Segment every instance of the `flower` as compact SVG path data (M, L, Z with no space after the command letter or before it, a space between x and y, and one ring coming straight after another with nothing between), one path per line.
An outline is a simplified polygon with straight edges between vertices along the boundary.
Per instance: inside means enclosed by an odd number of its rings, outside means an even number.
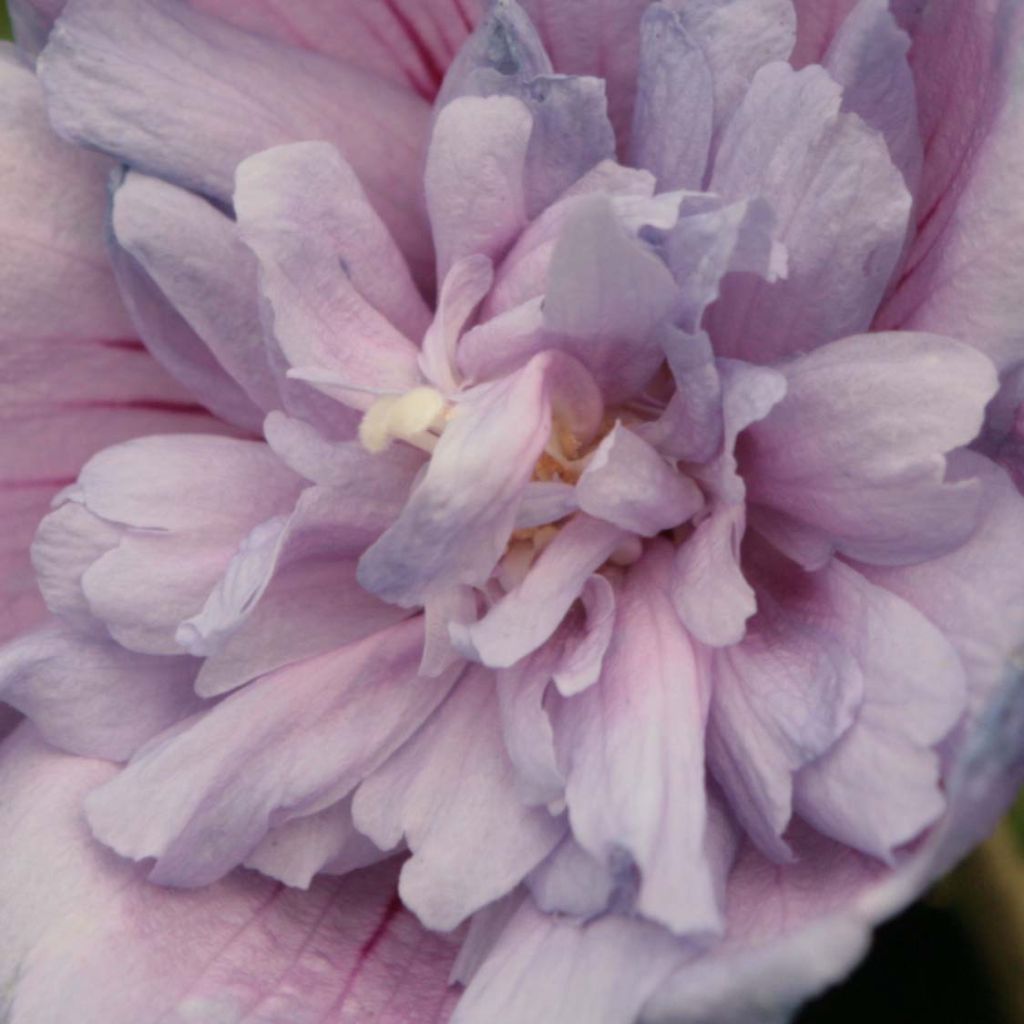
M1024 630L1020 476L1019 302L1020 20L1016 3L792 3L788 0L597 3L499 0L480 13L446 1L272 5L170 0L71 0L53 27L43 4L15 7L24 48L42 48L33 72L9 51L0 67L15 183L8 341L14 432L5 437L15 621L0 657L0 697L27 718L0 747L1 818L18 840L0 875L11 1021L457 1021L762 1021L783 1015L855 963L874 924L917 893L990 828L1024 775L1018 645ZM24 539L52 495L30 549L45 615L24 582Z

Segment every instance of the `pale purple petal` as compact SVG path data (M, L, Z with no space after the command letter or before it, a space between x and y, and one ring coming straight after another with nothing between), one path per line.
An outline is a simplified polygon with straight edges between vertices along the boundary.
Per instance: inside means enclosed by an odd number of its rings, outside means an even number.
M853 114L841 113L841 89L821 67L795 72L787 64L775 63L761 68L723 136L709 187L729 199L761 197L771 203L789 259L787 280L769 285L753 277L724 282L721 301L709 315L708 328L718 353L766 363L866 329L872 320L904 244L911 202L900 172L893 165L882 137Z
M704 730L709 696L706 666L677 618L667 593L672 553L667 544L657 544L632 569L617 600L615 632L598 682L581 694L560 702L556 717L556 744L566 770L566 800L573 833L579 843L600 860L611 865L625 854L635 863L640 875L637 910L677 932L706 938L718 932L722 922L705 845L707 810L704 770Z
M662 3L654 3L645 12L641 27L641 46L631 138L630 164L647 169L654 174L662 191L679 188L700 189L707 169L712 133L714 109L713 79L707 56L685 30L681 13Z
M788 395L765 419L753 425L745 435L746 453L740 460L751 502L779 515L758 523L808 567L821 566L832 550L877 564L907 563L933 557L962 543L976 529L981 486L970 480L946 484L944 453L973 440L981 426L984 407L996 390L995 371L987 359L965 345L932 335L909 333L876 333L838 341L785 365Z
M170 0L71 0L38 63L57 130L74 140L108 152L135 167L225 200L231 199L235 166L249 155L282 143L321 138L337 145L356 170L375 205L411 259L422 269L429 258L420 193L415 186L421 167L429 121L429 107L411 92L338 62L239 30ZM189 75L179 74L183 55L188 53ZM379 130L386 118L390 130Z
M62 749L85 756L126 760L139 746L178 721L201 709L202 703L191 689L199 664L186 656L153 658L127 651L108 638L79 633L61 625L52 625L14 641L0 651L0 699L27 715L46 740Z
M565 825L542 808L524 807L516 791L514 770L500 743L501 724L493 676L480 668L467 672L424 728L358 788L352 807L357 827L385 849L395 845L403 835L414 855L403 867L399 889L404 903L429 927L447 932L476 910L511 891L550 851L564 834Z
M157 859L150 877L158 882L197 886L219 879L253 851L270 828L339 801L414 733L444 697L454 681L453 673L434 680L416 678L422 643L422 621L412 619L354 644L271 674L232 694L184 730L175 730L141 750L122 773L87 799L89 820L96 834L125 857Z
M914 83L906 56L911 40L894 19L888 0L859 0L836 33L822 62L831 75L843 88L843 109L858 115L870 126L883 134L893 161L900 170L909 189L915 194L920 180L923 153Z
M114 194L111 229L122 252L115 253L113 264L140 335L156 358L197 397L225 418L258 429L263 413L280 405L280 390L267 358L257 303L255 261L241 242L234 222L203 199L160 180L129 172Z
M608 867L587 853L570 835L566 837L530 875L526 883L537 907L547 913L568 915L584 919L598 915L607 909L614 893L616 881Z
M338 381L338 387L324 386L327 393L360 410L369 407L377 390L404 391L419 384L418 349L371 300L389 278L380 277L382 259L389 275L402 257L387 248L383 227L353 191L359 185L329 147L279 147L246 159L239 167L234 200L242 238L256 255L260 270L260 288L271 310L270 325L278 345L291 366L300 371L317 370ZM363 233L378 229L377 245L387 256L373 252L372 244L353 243L352 207L364 223ZM400 276L391 308L408 315ZM309 160L318 174L295 174L295 164ZM411 294L412 286L406 278L405 289Z
M435 242L439 281L443 281L452 265L463 257L481 254L495 260L502 257L526 223L524 177L526 154L533 121L527 107L512 97L463 97L445 106L437 116L428 154L425 181L427 201Z
M693 480L682 474L636 434L618 422L593 454L577 484L576 493L580 509L591 516L608 521L633 534L650 537L688 521L704 507L703 495Z
M585 925L541 912L526 899L503 930L491 954L474 975L453 1016L451 1024L534 1024L539 1020L559 1024L582 1021L592 1024L632 1024L649 996L665 981L686 949L663 929L645 922L611 915Z
M564 697L570 697L592 686L598 679L614 631L616 602L614 588L605 576L596 573L588 579L580 594L580 600L585 612L585 622L567 634L561 659L553 674L553 679L558 690Z
M351 811L352 797L348 797L312 815L294 818L270 830L253 852L245 860L245 865L291 886L307 890L318 873L345 874L385 859L388 855L355 828Z
M541 554L521 584L507 594L476 624L453 629L452 634L457 646L471 656L489 666L497 668L509 667L539 647L551 637L593 573L628 539L628 534L611 524L580 514L568 522Z

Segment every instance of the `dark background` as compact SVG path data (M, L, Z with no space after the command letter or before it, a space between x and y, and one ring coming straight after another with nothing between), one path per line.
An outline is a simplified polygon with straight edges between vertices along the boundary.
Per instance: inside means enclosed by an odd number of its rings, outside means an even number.
M924 900L879 930L872 951L865 962L847 981L808 1005L795 1021L800 1024L1024 1024L1021 1013L1011 1009L1012 1001L1005 991L1006 959L1020 963L1024 949L1007 949L985 931L996 927L985 920L986 910L981 904L985 870L976 858ZM1020 802L1013 818L1017 837L1024 837L1024 801ZM5 5L0 1L0 38L11 35ZM1024 876L1024 838L1018 851L1018 869ZM1024 881L1018 881L1016 892L1024 893Z

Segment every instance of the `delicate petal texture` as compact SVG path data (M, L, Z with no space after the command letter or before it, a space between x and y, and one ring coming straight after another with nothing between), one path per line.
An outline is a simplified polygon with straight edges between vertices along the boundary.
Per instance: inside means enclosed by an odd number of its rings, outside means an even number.
M318 873L343 874L375 863L389 856L355 828L352 818L352 800L351 796L311 815L291 819L280 826L271 829L252 853L245 859L245 865L293 887L308 889Z
M563 528L542 553L521 584L513 589L478 622L472 625L451 629L457 645L483 663L496 668L508 667L538 648L553 634L593 573L627 540L629 535L614 525L581 514L576 516Z
M420 168L429 112L425 104L411 93L342 64L234 28L171 0L71 0L38 63L55 124L62 134L115 155L135 167L225 200L230 199L235 167L244 157L282 142L321 139L335 143L354 166L378 209L414 261L426 259L421 207L414 184ZM191 69L188 75L177 74L183 59ZM167 78L179 82L175 90L166 89ZM390 128L380 131L385 118Z
M138 439L101 452L85 466L70 496L93 515L124 528L118 544L100 555L81 575L81 587L90 609L125 647L147 653L164 654L182 653L174 637L179 622L198 611L245 535L258 523L289 508L298 493L298 478L276 460L266 445L211 436L165 436ZM94 536L94 528L85 517L61 519L63 526Z
M156 1024L251 1019L262 1024L293 1024L304 1019L343 1024L371 1015L383 1024L439 1024L448 1019L454 999L445 986L456 947L450 938L425 933L397 902L393 863L339 880L318 879L309 892L291 890L246 872L197 893L181 892L144 883L138 870L113 856L90 838L78 811L83 794L112 776L111 765L57 754L25 728L0 747L0 826L10 839L0 872L0 900L6 910L0 923L0 1009L13 1024Z
M586 614L585 627L567 637L564 651L553 678L559 692L566 697L579 693L597 681L614 630L615 618L615 590L605 575L595 574L588 579L579 597Z
M559 753L567 768L566 800L574 835L583 847L607 864L626 853L639 868L640 880L637 908L646 916L682 933L714 934L721 924L705 850L704 726L708 702L706 669L674 613L667 590L671 552L659 544L635 567L618 599L615 630L599 682L560 708L556 730Z
M934 748L956 725L964 711L966 692L965 672L949 641L913 607L835 562L821 580L824 590L814 595L814 615L831 614L841 635L860 662L864 678L864 703L852 728L833 750L801 770L795 785L795 806L802 817L820 831L867 853L884 858L938 818L946 806L941 788L939 757Z
M279 391L263 347L255 289L255 265L241 243L234 224L211 205L190 192L132 172L116 190L112 212L112 232L126 255L115 253L114 266L132 317L147 347L169 372L220 417L258 431L264 413L280 404Z
M559 842L566 827L544 809L524 807L516 792L513 767L499 742L501 725L492 675L479 669L466 673L426 726L357 789L353 809L356 826L384 849L395 846L403 835L414 855L403 867L399 889L403 901L427 927L448 932L474 911L511 891Z
M983 409L997 387L991 363L965 345L925 334L876 333L838 341L786 365L787 396L770 415L747 431L747 455L740 460L751 501L781 515L781 520L763 519L773 538L807 567L819 567L834 549L871 563L900 564L931 558L962 543L976 528L981 488L972 480L946 484L944 452L969 442L980 429Z
M105 259L103 240L109 161L62 143L50 132L39 86L7 45L0 44L0 180L7 202L0 232L0 292L4 297L4 316L0 331L0 594L0 637L5 639L37 622L43 609L26 557L32 533L56 491L72 482L83 462L97 450L128 437L155 431L220 430L130 339L133 333Z
M935 0L907 17L912 39L910 59L916 85L926 154L918 200L918 230L895 291L878 316L880 327L942 331L985 351L1001 369L1011 367L1024 357L1024 339L1021 332L1021 294L1011 268L1019 266L1024 255L1017 189L1024 160L1021 136L1024 125L1024 99L1019 88L1024 10L1012 0L990 0L969 4Z
M602 440L577 484L577 499L582 510L594 517L604 519L632 533L650 537L687 521L703 507L703 496L694 482L676 471L648 444L620 423Z
M843 109L858 115L870 126L883 133L893 162L902 172L908 188L915 193L920 179L923 150L918 120L914 81L905 56L911 40L899 27L891 11L888 0L859 0L834 37L822 64L843 88Z
M709 318L709 329L718 353L764 363L861 331L870 325L904 243L911 200L900 173L893 165L883 140L854 115L840 113L841 89L822 68L809 68L795 73L787 64L775 63L759 71L723 137L711 178L711 189L733 199L761 196L770 202L778 218L780 238L789 252L788 280L770 285L749 278L725 283L720 302Z
M649 995L665 980L681 953L668 933L647 923L611 915L585 926L537 910L528 899L521 905L500 936L493 951L471 981L452 1018L452 1024L488 1024L499 1019L505 1024L530 1024L541 1019L560 1024L583 1020L597 1024L632 1024Z
M793 774L830 749L850 727L863 699L864 679L856 661L826 626L813 629L778 605L769 604L753 622L743 642L715 653L713 664L714 678L707 744L709 768L729 798L730 805L750 837L765 854L777 860L790 860L791 852L781 837L792 817Z
M126 650L108 638L80 635L64 626L50 626L20 638L0 651L0 699L27 715L46 740L61 749L86 756L125 760L142 744L175 723L202 708L192 688L198 666L194 659L183 657L150 658Z
M184 730L172 731L142 750L123 773L88 798L89 818L95 832L123 856L158 858L150 876L156 881L199 886L221 877L253 851L270 828L340 800L420 726L452 686L453 674L432 680L416 679L423 623L413 620L382 631L364 641L278 671L233 694Z
M428 207L435 240L439 280L443 280L456 260L480 253L494 260L503 255L526 222L524 180L526 154L533 120L526 106L512 97L465 97L448 104L437 116L427 160L425 183Z
M649 0L560 0L524 0L523 6L537 27L555 66L560 72L579 75L596 75L605 79L608 92L609 115L621 144L626 140L631 117L639 52L639 24L641 15Z
M679 188L700 189L708 164L714 116L713 75L704 52L686 30L680 13L661 3L654 3L645 11L641 31L641 52L631 138L630 164L649 170L656 176L661 191Z
M567 836L559 845L530 875L527 884L537 907L549 913L567 914L581 918L593 917L607 909L615 891L615 879L610 870L582 849L571 836Z
M713 125L715 136L719 135L743 98L752 79L760 67L769 62L787 60L793 47L796 23L792 0L668 0L681 16L683 27L705 55L713 88Z
M376 389L405 391L418 383L416 346L374 306L374 300L394 274L394 301L384 306L398 320L417 315L413 289L398 251L394 250L382 224L364 202L357 182L332 149L310 143L299 147L279 147L245 160L238 168L234 200L242 238L258 257L261 290L271 310L271 328L285 358L298 370L316 369L335 376L343 387L337 397L356 408L367 409ZM351 234L360 232L359 220L378 250L351 255ZM312 169L297 175L296 164Z

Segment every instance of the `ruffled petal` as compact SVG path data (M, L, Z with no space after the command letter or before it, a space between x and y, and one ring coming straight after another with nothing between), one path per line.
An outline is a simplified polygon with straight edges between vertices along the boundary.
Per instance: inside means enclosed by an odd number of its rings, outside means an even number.
M452 626L452 635L457 647L473 658L491 667L507 668L537 649L552 636L593 573L630 537L627 533L612 524L579 513L563 527L535 562L522 582L508 593L479 622L466 626Z
M125 650L108 638L80 633L61 625L52 625L18 639L0 650L0 699L25 714L48 742L61 749L89 757L127 760L138 747L165 729L201 709L202 703L192 689L199 663L188 657L150 657Z
M678 932L705 937L718 933L722 917L706 847L707 803L704 770L704 730L708 700L706 668L676 616L668 595L671 549L658 543L630 571L618 597L615 632L597 684L558 705L555 742L566 769L566 801L574 837L587 851L611 867L625 854L640 872L636 910Z
M730 199L761 197L769 201L778 219L780 237L789 255L788 279L770 285L751 277L724 282L721 301L709 312L708 327L718 353L764 363L868 329L904 245L912 199L880 135L854 115L841 112L841 88L823 68L808 68L796 73L787 64L775 63L761 68L722 138L709 187Z
M404 391L419 384L416 346L391 320L420 331L426 327L425 310L412 284L403 259L380 220L366 202L357 180L333 148L316 142L275 148L247 159L238 167L234 200L242 238L258 257L261 292L269 305L271 329L284 356L298 372L319 371L327 382L323 390L359 410L369 407L378 391Z
M973 440L981 427L984 407L996 390L995 370L985 357L957 342L923 333L873 333L836 342L784 366L789 392L765 419L751 426L741 441L741 467L751 502L766 509L766 515L757 510L757 526L809 569L823 564L833 550L868 562L882 564L908 563L934 557L961 544L976 529L981 486L971 480L947 483L944 453Z
M900 278L877 320L883 329L936 330L980 348L1003 370L1024 358L1020 268L1024 263L1024 216L1016 199L1024 166L1024 100L1019 89L1024 13L1018 3L1002 0L965 4L950 0L937 0L926 5L908 5L903 19L912 37L910 60L918 96L921 127L926 153L918 198L916 235L909 249Z
M699 512L704 504L704 498L696 484L673 467L646 442L619 422L598 446L577 484L576 493L580 509L593 517L606 520L633 534L650 537L686 522Z
M171 731L139 752L120 775L88 797L89 821L97 835L124 856L157 859L150 876L154 881L192 886L204 885L225 875L254 850L271 828L339 801L419 728L453 685L454 673L434 679L416 678L422 643L422 621L417 618L389 628L357 643L274 672L228 697L186 728Z
M527 899L512 916L483 965L474 975L452 1018L452 1024L531 1024L542 1019L547 1024L633 1024L641 1007L672 971L684 948L666 931L648 923L610 915L584 926L539 910Z
M502 257L526 223L524 181L526 154L533 123L528 107L513 97L462 97L445 106L437 115L426 164L425 187L436 250L439 282L444 280L455 261L478 253L494 260Z
M396 866L393 862L342 879L319 879L308 892L285 888L253 873L241 873L196 893L175 891L143 882L138 869L110 855L90 838L78 812L83 794L111 777L111 764L57 755L25 728L0 747L0 826L10 838L0 874L0 897L5 911L0 924L0 985L11 1024L150 1024L173 1019L206 1024L253 1015L266 1024L293 1024L309 1014L329 1024L372 1016L384 1024L441 1024L449 1018L456 994L447 989L447 978L456 950L453 939L425 932L401 906L395 894Z
M280 392L264 348L257 299L255 264L231 220L200 197L162 181L130 172L114 193L111 227L117 243L112 260L122 292L140 336L154 357L200 401L224 419L257 433L265 412L280 405Z
M524 806L516 789L513 766L504 750L494 677L483 669L470 670L419 732L356 790L353 809L356 826L384 848L394 847L403 835L414 855L403 867L399 889L404 903L430 928L448 932L475 911L512 890L560 841L566 826L544 809Z
M352 164L379 211L415 264L425 272L430 257L418 190L430 108L410 91L335 61L242 31L170 0L70 0L39 60L39 71L49 97L51 115L60 132L75 141L109 152L132 166L226 201L231 199L235 167L245 157L280 143L319 138L335 143ZM185 54L192 72L182 77L180 69Z

